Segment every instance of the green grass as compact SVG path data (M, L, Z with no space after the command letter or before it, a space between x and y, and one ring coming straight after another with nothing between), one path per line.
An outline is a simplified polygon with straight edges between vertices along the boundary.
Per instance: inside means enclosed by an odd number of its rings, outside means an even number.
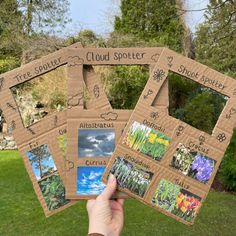
M45 217L42 209L33 190L31 182L25 169L22 160L17 151L0 151L0 236L11 235L22 236L35 235L39 236L44 235L75 236L85 236L87 233L88 222L86 208L86 201L81 201L62 212L48 218ZM197 235L231 236L235 235L236 229L236 195L226 193L214 192L210 192L205 203L201 209L200 214L197 218L194 226L186 226L134 200L127 200L125 206L125 227L122 235L127 236L148 236Z

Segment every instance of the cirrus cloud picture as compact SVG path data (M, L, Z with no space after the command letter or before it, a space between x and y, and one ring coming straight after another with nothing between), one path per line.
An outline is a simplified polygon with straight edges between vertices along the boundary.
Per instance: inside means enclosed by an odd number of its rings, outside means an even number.
M115 146L115 133L114 129L79 129L78 132L78 156L81 157L110 157L112 154L114 150Z
M92 166L94 167L78 167L77 172L77 194L80 195L98 195L102 192L106 185L101 181L101 178L105 170L105 167L96 167Z

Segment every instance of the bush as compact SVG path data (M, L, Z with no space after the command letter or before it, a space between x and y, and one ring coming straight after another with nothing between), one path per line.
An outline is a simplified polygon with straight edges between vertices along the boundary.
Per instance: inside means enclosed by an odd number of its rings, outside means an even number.
M234 130L234 133L230 144L227 149L221 165L220 172L220 179L225 187L229 190L232 191L236 191L236 130Z
M13 69L19 66L20 66L20 62L17 59L13 58L8 58L4 59L0 59L0 74L4 73Z

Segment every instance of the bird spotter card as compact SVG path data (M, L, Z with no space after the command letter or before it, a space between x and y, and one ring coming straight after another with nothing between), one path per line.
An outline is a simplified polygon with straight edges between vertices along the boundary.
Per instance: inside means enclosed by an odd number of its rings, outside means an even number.
M22 157L27 171L33 184L33 187L46 216L54 214L72 205L75 201L65 200L65 190L64 186L65 180L64 172L65 160L65 150L66 146L65 142L66 126L66 107L52 107L48 110L41 112L42 104L33 103L32 110L25 111L24 108L28 106L29 102L29 96L25 102L22 94L27 91L22 90L22 83L27 83L26 88L31 89L33 85L37 84L41 85L40 89L43 89L43 84L49 86L57 82L66 81L66 66L69 56L67 52L67 47L40 59L32 62L14 70L3 74L0 77L1 109L3 110L4 116L9 126L8 133L12 133L17 144L20 153ZM31 115L34 114L36 107L38 113L32 119ZM75 44L70 47L80 47L80 44ZM61 92L66 89L63 83ZM66 103L66 93L63 98ZM47 96L43 90L44 98ZM24 103L20 103L23 99Z
M195 61L191 60L168 49L163 49L157 63L123 132L110 159L102 179L106 183L109 175L112 174L116 176L118 184L118 190L122 191L144 203L181 222L189 225L194 223L195 218L209 191L212 183L225 151L230 141L235 123L236 114L231 112L236 108L236 95L234 91L236 87L236 81ZM170 72L183 76L204 86L205 91L209 91L213 90L227 97L227 102L211 134L199 130L182 121L181 121L158 109L153 107L152 103L165 82L168 78Z
M87 199L94 198L104 189L105 185L100 179L105 169L107 163L114 150L116 144L130 116L132 111L112 109L112 108L102 87L99 87L95 79L93 81L89 86L93 94L85 94L83 90L81 90L83 81L83 66L82 64L85 60L81 51L76 49L71 54L74 62L69 63L75 66L68 66L68 93L69 99L73 97L76 105L67 110L67 130L68 144L67 155L68 161L71 165L71 170L66 172L66 197L70 199ZM90 98L89 97L97 98L97 104L101 104L95 108L97 109L86 109L82 101ZM93 49L85 48L84 55L85 55L89 52L94 54L101 51L107 55L111 49ZM130 54L138 49L129 48L131 49L116 49L116 52L122 54L125 52ZM159 104L155 101L154 105L166 110L168 105L168 99ZM150 65L150 72L152 68L151 60L146 59L141 63ZM167 93L168 89L168 84L166 84L161 92L162 94ZM120 65L125 64L132 64L128 61L124 60L119 62ZM95 65L101 65L100 61L92 64ZM84 78L86 86L89 82ZM139 64L136 60L133 64ZM109 64L109 60L105 63ZM90 63L86 62L87 66ZM115 196L119 194L118 192Z

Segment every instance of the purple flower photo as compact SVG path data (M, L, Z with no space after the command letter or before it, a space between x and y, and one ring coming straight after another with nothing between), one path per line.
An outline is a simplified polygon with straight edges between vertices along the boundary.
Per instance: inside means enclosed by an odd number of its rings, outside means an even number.
M172 159L171 166L176 169L180 172L185 175L193 178L203 183L207 183L211 177L212 173L213 173L216 162L216 161L200 153L190 151L185 145L180 143Z
M193 177L201 182L207 183L206 182L209 180L214 169L215 161L198 153L195 157L194 161L192 163L191 170L196 173Z

